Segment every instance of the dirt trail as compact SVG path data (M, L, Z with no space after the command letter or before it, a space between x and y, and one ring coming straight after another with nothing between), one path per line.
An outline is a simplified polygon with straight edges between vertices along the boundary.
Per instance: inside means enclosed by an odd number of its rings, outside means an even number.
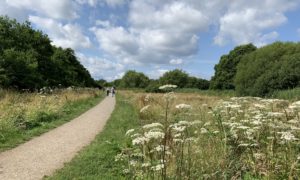
M25 180L42 179L44 175L51 175L55 170L63 167L64 163L70 161L75 156L78 151L91 142L100 131L101 131L113 110L115 105L115 98L111 97L106 97L102 102L77 118L59 127L48 132L25 143L11 150L6 151L0 154L0 180L7 180L20 179Z

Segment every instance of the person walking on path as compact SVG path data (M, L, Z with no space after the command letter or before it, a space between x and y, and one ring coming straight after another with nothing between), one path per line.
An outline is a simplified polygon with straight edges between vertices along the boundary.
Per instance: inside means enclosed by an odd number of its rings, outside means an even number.
M107 96L109 96L110 90L111 89L107 88L106 89Z
M112 97L116 96L115 95L115 88L113 87L112 86L111 91Z

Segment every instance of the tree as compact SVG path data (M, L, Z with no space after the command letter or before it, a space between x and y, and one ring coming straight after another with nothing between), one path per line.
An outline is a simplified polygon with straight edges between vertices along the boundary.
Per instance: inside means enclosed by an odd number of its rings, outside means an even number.
M120 82L120 87L127 88L143 88L147 87L149 83L149 79L145 74L131 70L129 72L128 70L122 78Z
M181 88L185 87L188 82L189 77L188 74L181 70L177 69L174 70L170 71L169 71L163 74L163 76L159 78L160 85L161 84L171 84L176 85L180 88Z
M19 23L15 20L12 20L7 17L0 17L0 86L7 88L14 87L12 88L22 89L24 88L33 90L45 86L58 86L59 84L66 87L67 86L97 86L94 80L89 73L78 60L73 50L69 48L65 49L57 47L51 45L51 42L47 35L39 31L35 30L31 27L30 22Z
M195 88L205 90L209 88L209 81L207 80L195 77L188 77L188 81L186 85L184 86L187 88Z
M235 80L236 88L238 94L241 95L264 96L272 93L273 91L278 90L293 88L300 86L300 43L287 43L277 42L270 45L260 48L253 52L247 55L242 59L237 68L237 72Z
M7 88L10 87L14 87L18 89L32 89L39 88L38 83L42 81L38 73L38 62L36 57L37 53L33 51L20 52L13 49L6 49L0 57L0 66L2 70L1 72L0 70L0 77L2 77L0 83L3 87Z
M234 80L236 73L237 66L243 57L248 54L256 50L255 46L251 44L246 44L248 45L242 45L235 48L226 55L221 56L220 62L216 65L215 66L215 74L212 78L210 84L210 88L213 89L235 89Z

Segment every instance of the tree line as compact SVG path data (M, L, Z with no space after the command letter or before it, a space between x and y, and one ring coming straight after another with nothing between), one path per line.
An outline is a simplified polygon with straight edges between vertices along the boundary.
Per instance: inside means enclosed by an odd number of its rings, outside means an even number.
M144 88L149 92L159 92L158 86L165 84L174 84L181 88L192 88L218 90L236 90L237 95L246 96L271 96L275 91L280 90L292 89L300 86L300 43L284 42L276 42L272 44L258 48L251 44L241 45L236 47L227 54L220 57L219 63L215 65L215 73L210 81L203 79L189 76L187 73L181 70L177 69L167 72L157 80L152 80L142 73L133 71L128 71L123 77L112 82L108 85L114 85L123 88ZM103 86L108 83L102 80Z
M115 86L119 88L143 88L148 92L160 92L159 87L159 86L167 84L172 84L176 85L180 88L189 88L208 89L209 87L209 81L207 80L191 76L182 70L178 69L174 69L163 74L160 78L155 80L148 77L143 73L132 70L127 71L121 79L117 79L112 82L107 82L104 80L99 80L98 83L100 83L102 87L103 86Z
M78 60L73 50L70 47L65 49L51 45L51 41L47 35L42 32L32 28L30 22L19 23L15 20L10 19L6 16L0 16L0 87L5 88L12 88L20 90L23 89L35 90L45 86L56 87L80 86L83 87L93 87L98 86L90 74Z
M104 80L95 81L90 74L78 60L73 50L69 48L62 48L51 45L51 41L47 35L40 31L32 28L30 22L20 23L5 16L0 16L0 88L28 89L33 90L46 86L55 87L64 87L73 86L88 87L115 86L121 88L144 88L149 92L159 92L158 87L165 84L174 84L181 88L189 88L226 90L231 89L236 91L238 95L264 96L272 94L275 90L282 90L295 88L300 86L300 43L285 42L276 42L272 44L258 48L251 44L241 45L236 47L227 54L220 57L219 63L215 65L215 73L210 81L203 79L191 76L182 70L176 69L165 73L159 79L155 80L151 79L142 73L131 70L126 72L122 78L109 83Z
M251 44L242 45L235 48L226 55L223 55L220 59L219 63L215 66L215 74L212 78L210 84L210 89L235 89L238 95L263 96L270 96L274 91L281 90L292 89L300 86L300 43L286 42L276 42L269 45L258 48Z

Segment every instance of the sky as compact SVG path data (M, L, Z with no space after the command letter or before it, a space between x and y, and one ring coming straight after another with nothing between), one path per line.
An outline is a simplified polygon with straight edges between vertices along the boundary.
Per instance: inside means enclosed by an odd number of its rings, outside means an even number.
M300 40L300 0L0 0L0 15L6 15L21 22L30 21L35 29L41 30L49 36L53 45L74 49L79 60L89 71L95 79L103 79L111 81L122 77L127 70L134 70L144 73L151 78L156 79L169 70L181 69L191 75L209 80L214 74L214 65L218 63L221 56L228 53L236 46L248 43L252 43L258 47L266 45L276 41L291 41L296 42Z

